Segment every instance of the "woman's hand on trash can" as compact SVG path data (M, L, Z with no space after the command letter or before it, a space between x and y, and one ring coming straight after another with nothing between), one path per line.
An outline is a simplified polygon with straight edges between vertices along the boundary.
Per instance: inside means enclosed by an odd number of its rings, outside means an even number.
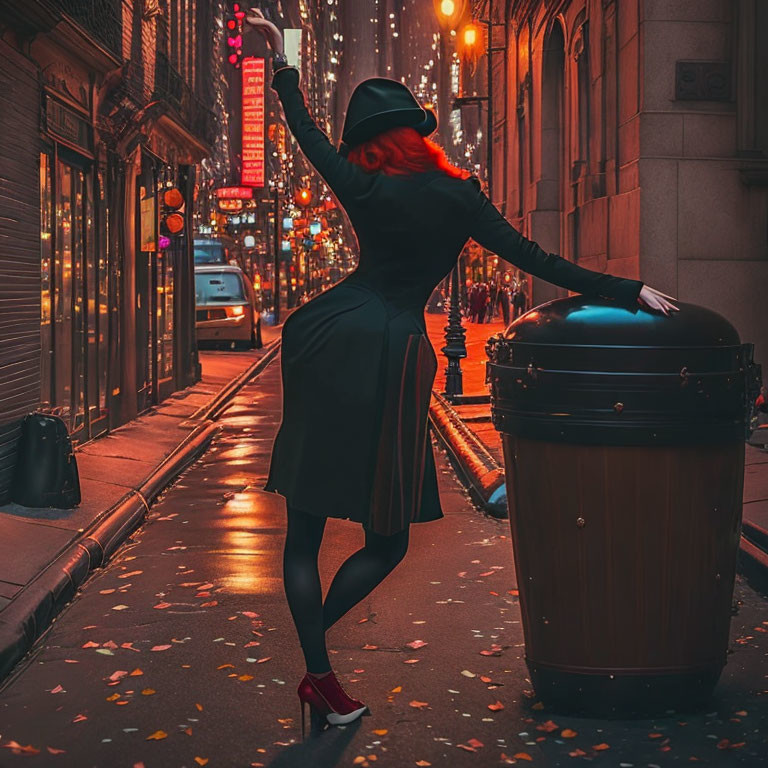
M641 289L638 297L642 304L652 309L657 309L661 311L666 315L670 314L670 310L679 311L679 308L666 299L675 299L644 284Z

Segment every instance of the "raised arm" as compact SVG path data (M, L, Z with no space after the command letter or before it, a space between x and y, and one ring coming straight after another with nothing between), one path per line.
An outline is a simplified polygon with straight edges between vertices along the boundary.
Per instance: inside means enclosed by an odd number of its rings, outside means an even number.
M474 190L469 196L468 225L468 235L482 246L528 273L546 280L551 283L585 295L595 295L618 300L631 305L635 303L644 285L642 281L618 277L580 267L553 253L547 253L536 243L526 238L509 223L481 190L479 180L474 176L466 181Z
M307 109L303 92L299 86L299 70L292 66L283 66L274 72L271 85L280 98L289 128L297 140L303 153L341 201L347 196L360 194L367 189L372 180L372 176L340 155L326 135L317 125Z

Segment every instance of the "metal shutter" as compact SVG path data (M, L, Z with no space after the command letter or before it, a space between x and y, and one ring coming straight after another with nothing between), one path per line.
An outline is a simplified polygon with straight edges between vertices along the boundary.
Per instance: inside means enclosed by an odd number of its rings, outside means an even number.
M38 407L40 391L40 242L39 158L40 88L36 65L0 40L0 503L6 503L15 463L15 452L22 416Z

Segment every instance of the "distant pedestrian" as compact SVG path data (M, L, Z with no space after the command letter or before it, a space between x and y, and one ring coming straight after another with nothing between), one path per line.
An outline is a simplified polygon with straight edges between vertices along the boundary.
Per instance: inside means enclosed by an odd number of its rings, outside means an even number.
M505 326L510 324L510 302L509 289L506 284L501 284L498 294L498 302L501 307L503 321Z
M498 299L499 286L497 282L493 281L490 286L489 291L489 298L487 314L487 322L492 322L496 311L496 307Z
M484 283L480 283L478 287L477 310L477 322L481 323L485 322L485 317L488 300L488 286Z
M518 285L517 289L513 295L513 319L515 319L524 313L525 314L527 302L525 293L523 289L522 285Z

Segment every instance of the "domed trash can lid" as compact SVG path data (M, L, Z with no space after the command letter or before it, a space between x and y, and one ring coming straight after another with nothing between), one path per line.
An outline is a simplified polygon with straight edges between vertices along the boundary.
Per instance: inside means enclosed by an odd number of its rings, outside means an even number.
M760 387L760 366L753 361L754 344L741 342L735 327L715 311L693 304L678 301L679 311L667 316L660 312L618 304L608 299L580 295L540 304L514 321L505 331L487 340L487 381L491 386L491 409L494 426L501 432L537 439L580 443L632 445L741 440L748 436L751 409Z

